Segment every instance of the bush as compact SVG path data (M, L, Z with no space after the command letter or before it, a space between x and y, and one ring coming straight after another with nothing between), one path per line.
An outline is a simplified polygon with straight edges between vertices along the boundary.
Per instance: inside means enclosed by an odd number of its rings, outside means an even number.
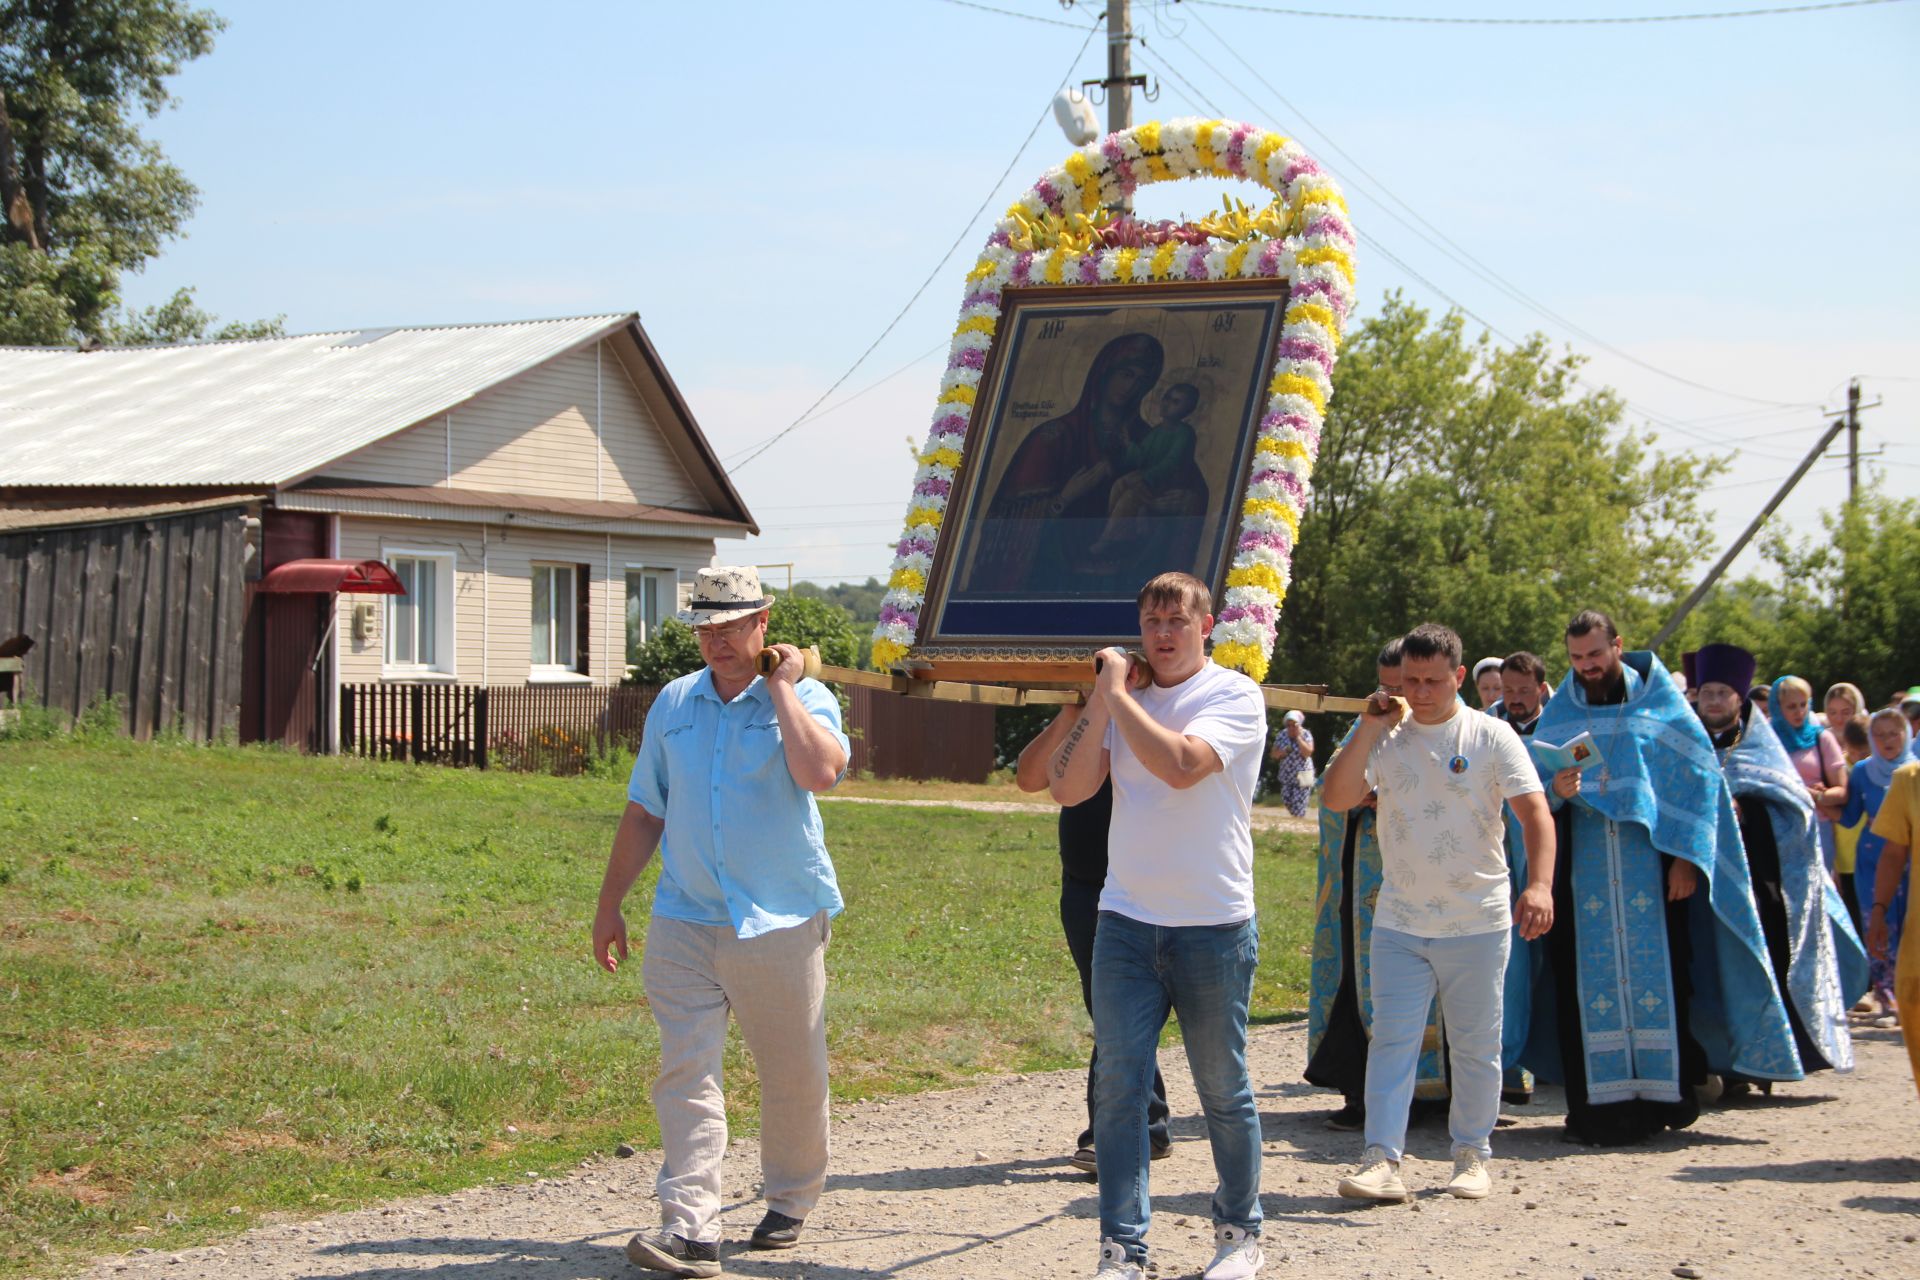
M848 611L825 601L790 594L777 598L770 611L766 642L819 647L824 664L852 667L859 660L859 637ZM700 670L704 663L691 627L670 619L661 623L647 642L638 649L625 685L664 685L681 676Z

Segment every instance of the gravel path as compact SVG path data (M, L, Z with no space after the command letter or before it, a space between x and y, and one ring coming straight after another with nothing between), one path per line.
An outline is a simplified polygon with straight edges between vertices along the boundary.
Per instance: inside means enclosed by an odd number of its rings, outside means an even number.
M1320 1124L1333 1095L1300 1084L1305 1029L1293 1024L1256 1028L1249 1051L1267 1139L1264 1191L1268 1275L1350 1280L1374 1277L1659 1277L1692 1274L1723 1280L1920 1276L1920 1162L1913 1153L1920 1114L1897 1032L1857 1028L1860 1065L1851 1077L1827 1075L1776 1090L1775 1097L1705 1114L1694 1129L1630 1151L1594 1152L1560 1141L1560 1108L1548 1089L1532 1107L1510 1109L1495 1139L1494 1197L1461 1203L1436 1192L1450 1172L1444 1124L1416 1126L1404 1174L1419 1198L1410 1206L1355 1206L1333 1195L1335 1180L1357 1154L1357 1136L1330 1133ZM835 1117L833 1172L800 1248L782 1255L726 1248L728 1273L791 1280L1091 1275L1096 1260L1097 1208L1093 1184L1062 1159L1082 1119L1082 1076L1062 1072L1000 1079L971 1088L842 1107ZM629 1234L656 1221L653 1155L592 1160L569 1175L258 1227L218 1247L102 1260L87 1279L133 1276L262 1280L577 1280L644 1277L621 1252ZM1176 1050L1164 1063L1174 1114L1175 1154L1153 1168L1157 1211L1151 1241L1163 1280L1196 1275L1210 1257L1211 1162L1185 1065ZM756 1143L736 1141L726 1160L726 1237L740 1242L758 1219Z

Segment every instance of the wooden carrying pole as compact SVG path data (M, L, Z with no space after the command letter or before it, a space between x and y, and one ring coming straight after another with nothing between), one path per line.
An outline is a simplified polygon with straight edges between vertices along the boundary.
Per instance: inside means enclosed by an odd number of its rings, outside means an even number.
M1075 705L1085 700L1084 688L977 682L874 672L821 663L817 648L806 649L805 676L832 683L870 688L924 699L998 706ZM1300 685L1260 685L1265 705L1275 709L1358 714L1364 709L1365 699L1329 695L1324 686ZM1077 684L1091 686L1095 669L1090 663L1076 666ZM770 648L761 653L759 666L763 674L770 673L778 659ZM1000 669L1012 680L1014 664L1004 664Z

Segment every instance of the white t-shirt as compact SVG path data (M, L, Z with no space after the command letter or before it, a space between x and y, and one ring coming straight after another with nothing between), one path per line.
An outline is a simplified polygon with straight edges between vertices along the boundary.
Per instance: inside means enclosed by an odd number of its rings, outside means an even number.
M1393 930L1421 937L1469 936L1500 931L1511 927L1510 891L1502 807L1504 800L1543 789L1525 744L1509 724L1456 703L1454 714L1441 724L1423 726L1407 716L1374 746L1367 763L1367 781L1378 793L1377 831L1385 876L1375 909L1375 920Z
M1149 773L1112 723L1106 737L1114 795L1109 838L1109 869L1098 907L1162 928L1219 925L1245 921L1254 914L1250 809L1266 736L1265 706L1258 686L1244 675L1208 661L1196 674L1174 687L1151 686L1134 695L1149 717L1161 726L1205 742L1214 749L1224 768L1179 791Z

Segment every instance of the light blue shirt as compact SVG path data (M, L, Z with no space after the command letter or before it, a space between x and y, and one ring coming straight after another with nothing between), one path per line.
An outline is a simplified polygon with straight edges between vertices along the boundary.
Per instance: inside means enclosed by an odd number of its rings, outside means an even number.
M786 762L779 723L764 678L758 677L731 702L722 702L707 668L665 685L650 710L628 789L629 799L666 823L660 846L662 866L654 897L653 914L709 926L730 925L741 940L803 923L822 910L835 916L843 907L814 796L794 782ZM836 697L818 680L802 679L795 689L806 712L831 730L844 751L849 749Z

